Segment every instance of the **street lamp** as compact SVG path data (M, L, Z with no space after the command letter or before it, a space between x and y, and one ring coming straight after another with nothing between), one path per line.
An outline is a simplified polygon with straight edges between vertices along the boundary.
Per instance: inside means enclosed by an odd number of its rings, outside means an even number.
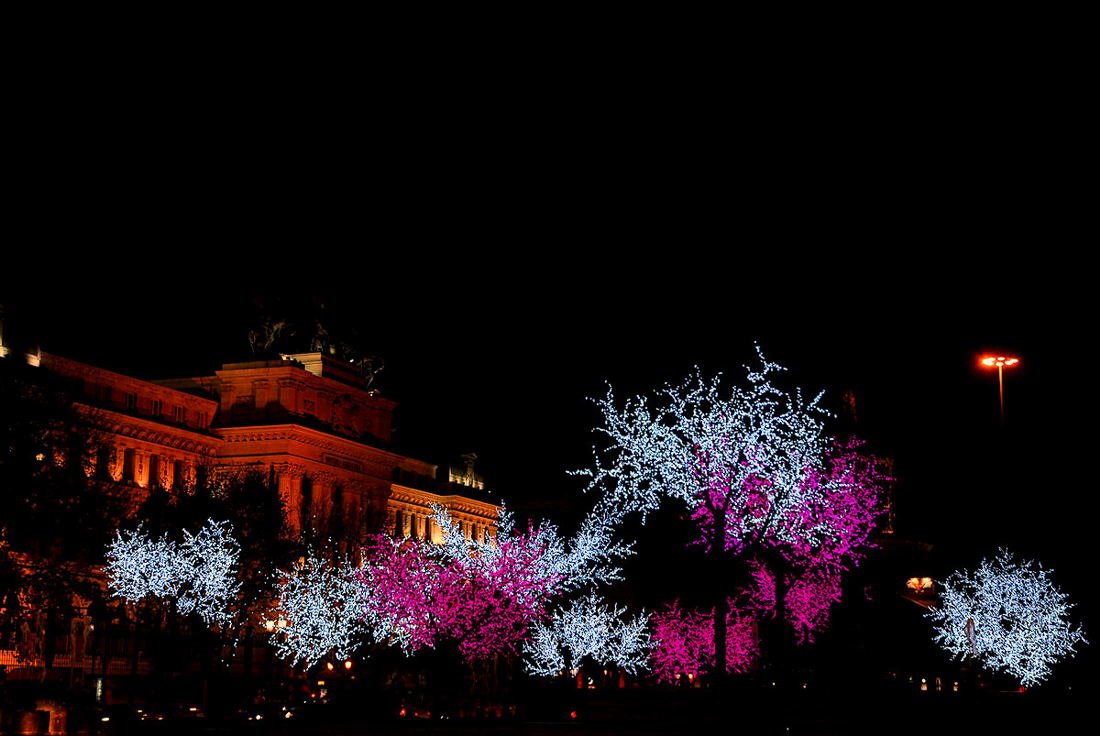
M986 356L981 359L981 365L989 368L996 367L998 371L1001 421L1003 426L1005 419L1003 379L1003 369L1006 367L1013 367L1021 363L1018 358L1000 355L998 356Z

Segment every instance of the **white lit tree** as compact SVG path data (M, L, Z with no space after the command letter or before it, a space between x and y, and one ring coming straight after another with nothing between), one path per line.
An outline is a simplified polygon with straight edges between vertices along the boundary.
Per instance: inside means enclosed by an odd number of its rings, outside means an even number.
M207 624L227 625L231 619L240 584L237 578L240 548L228 523L209 520L197 533L183 532L183 542L174 542L166 535L156 539L139 528L133 531L119 531L107 549L105 571L112 594L131 602L136 602L148 596L171 600L181 614L197 613Z
M300 664L307 669L331 654L339 660L348 657L367 639L384 637L392 631L392 626L370 615L361 605L365 591L356 574L358 568L344 561L335 564L310 554L302 560L290 571L284 574L276 589L277 609L264 619L264 624L272 633L271 640L277 654L294 665Z
M984 559L976 571L956 571L940 583L940 605L927 613L934 626L934 639L956 659L972 659L992 670L1006 673L1028 687L1040 684L1050 676L1052 666L1064 657L1072 654L1075 644L1086 641L1080 629L1072 626L1067 615L1071 607L1066 595L1056 588L1050 578L1050 572L1034 561L1018 561L1003 547L993 560Z
M555 675L564 670L578 669L586 658L603 665L615 665L631 673L645 668L650 654L649 617L643 613L633 618L625 617L626 609L618 606L609 606L596 592L590 592L570 605L554 612L551 621L537 623L534 627L533 636L524 646L528 671L538 675Z
M589 478L588 489L600 493L597 510L620 521L627 513L638 512L643 519L669 499L685 503L700 532L699 542L713 558L732 557L769 568L775 583L770 595L776 620L789 619L789 591L804 573L834 578L857 563L883 509L882 492L886 479L877 473L873 459L856 454L857 443L839 444L826 434L824 420L830 415L818 406L821 394L807 401L799 390L780 389L772 379L783 367L767 361L758 347L759 367L747 369L747 385L724 385L720 375L708 380L697 370L680 386L667 385L651 397L642 395L619 403L610 387L606 398L597 402L605 423L596 430L607 438L604 448L594 448L595 468L576 473ZM726 594L718 595L713 614L715 672L724 672L729 606ZM824 621L826 617L817 615L800 620ZM833 599L816 602L828 608Z
M140 601L147 596L162 597L174 596L180 590L181 560L179 546L164 536L158 538L147 534L140 525L136 530L118 530L115 539L107 546L105 571L110 590L113 594L130 602Z
M828 444L822 420L827 414L816 405L821 395L806 403L798 390L789 394L772 385L769 374L785 369L766 361L761 353L761 368L748 371L749 387L723 386L721 374L707 381L698 370L679 386L667 385L652 398L640 395L619 405L610 386L606 398L596 402L606 423L595 430L609 438L605 449L594 448L596 468L576 473L591 477L589 488L601 491L603 507L617 510L618 516L637 511L644 516L660 507L665 498L676 498L694 507L706 482L699 478L700 458L726 475L725 482L732 490L728 511L746 521L745 536L762 536L771 530L777 514L797 503L806 466L819 464ZM766 479L776 490L770 515L754 513L751 497L743 489L757 479ZM725 532L721 525L714 531Z

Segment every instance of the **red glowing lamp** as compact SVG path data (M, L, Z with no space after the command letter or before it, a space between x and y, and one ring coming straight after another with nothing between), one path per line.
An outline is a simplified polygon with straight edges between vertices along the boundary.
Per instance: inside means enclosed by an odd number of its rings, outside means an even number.
M1005 420L1004 401L1003 369L1006 367L1014 367L1020 363L1019 358L1000 355L988 355L981 358L980 363L982 366L990 368L996 367L998 372L1001 419L1003 425Z

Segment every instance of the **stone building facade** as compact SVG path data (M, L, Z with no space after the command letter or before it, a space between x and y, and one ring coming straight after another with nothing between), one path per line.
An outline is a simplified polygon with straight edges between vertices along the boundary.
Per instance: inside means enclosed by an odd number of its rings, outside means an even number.
M433 503L447 508L468 537L494 536L498 508L485 494L479 477L452 474L440 479L438 466L391 450L394 402L366 389L364 379L348 364L320 353L286 354L275 360L227 364L212 375L180 379L145 381L43 352L40 367L71 379L80 396L77 407L103 438L98 456L89 460L88 470L133 486L136 505L153 486L177 491L194 483L198 473L260 468L275 475L292 530L300 532L306 524L322 534L338 514L341 529L363 533L382 531L439 540L441 534L430 518Z

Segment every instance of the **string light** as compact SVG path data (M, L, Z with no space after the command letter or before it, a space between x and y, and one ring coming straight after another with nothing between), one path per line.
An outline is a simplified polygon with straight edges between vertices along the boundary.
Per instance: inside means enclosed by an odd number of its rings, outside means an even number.
M294 665L301 664L307 669L331 654L338 659L347 659L364 640L370 638L384 638L392 628L391 624L364 610L361 604L365 591L362 584L356 577L357 567L344 560L331 563L310 554L283 576L277 587L278 615L286 624L272 632L271 640L278 656Z
M1072 656L1074 646L1079 642L1087 642L1081 631L1069 623L1067 596L1055 587L1048 571L1034 561L1018 561L1003 547L993 560L984 559L976 571L957 571L939 583L941 604L927 613L934 625L934 639L956 659L974 658L992 670L1006 672L1026 687L1034 686L1049 678L1052 666L1065 656Z
M589 478L586 490L598 492L597 511L612 527L637 512L643 521L669 498L684 503L700 534L696 541L712 554L732 553L747 565L754 582L731 598L729 627L745 625L782 609L800 644L807 642L827 623L832 604L840 597L840 574L858 564L870 543L876 520L884 511L884 491L889 478L881 474L874 459L858 454L859 441L837 442L825 434L824 419L831 415L818 406L822 393L807 402L799 389L787 390L773 383L773 375L786 369L768 361L757 345L758 367L746 369L747 384L724 386L721 375L707 380L698 368L680 385L667 385L652 396L640 395L619 404L610 386L605 399L596 401L604 421L596 430L607 438L603 449L593 447L594 468L573 473ZM676 605L653 618L663 629L656 639L655 666L663 680L678 672L712 666L714 654L714 622L701 612L681 611ZM744 667L750 648L747 640L727 638L726 669ZM783 600L776 601L775 574L783 575Z
M821 393L807 403L799 390L785 391L772 384L770 375L786 369L767 361L757 346L760 368L747 370L748 387L723 387L720 375L709 381L697 370L681 386L667 386L652 399L642 395L618 405L610 387L606 399L598 402L605 424L597 430L610 440L605 451L595 450L595 469L574 472L590 478L588 489L602 492L598 509L612 525L633 511L645 516L659 507L665 497L686 502L700 530L702 545L741 554L753 549L775 549L795 564L845 570L857 560L883 510L882 493L887 478L880 474L874 461L855 452L859 442L837 443L825 436L822 418L829 415L817 406Z
M181 614L197 613L208 625L227 625L231 619L231 607L240 588L237 573L240 550L229 523L210 520L194 535L184 530L182 543L173 542L165 535L159 538L150 537L140 526L132 532L119 530L107 549L105 571L112 594L131 602L136 602L148 596L170 599Z
M638 511L643 517L660 506L663 497L673 497L695 506L700 488L697 466L701 457L714 467L724 467L730 487L741 489L765 477L783 505L799 501L806 469L818 466L827 444L821 417L828 415L816 406L821 394L806 403L798 390L787 394L770 383L770 374L786 369L767 361L757 347L761 364L758 370L747 369L748 388L722 386L721 373L712 380L705 379L697 367L681 386L666 385L653 399L640 395L618 406L610 385L605 399L596 402L603 415L605 425L595 430L608 438L608 448L602 451L594 448L595 469L574 472L590 478L588 490L601 490L604 509L617 509L619 516ZM753 512L748 532L763 530L771 519ZM736 511L749 512L747 496Z
M524 645L526 669L533 674L551 676L563 671L578 668L585 657L601 665L616 665L630 673L644 669L650 652L649 619L644 612L633 618L625 618L626 608L609 605L595 592L590 592L569 606L556 611L549 623L538 623L534 626L532 639Z
M684 673L691 674L703 669L709 669L715 661L714 610L704 611L681 608L677 600L652 615L653 632L652 668L659 681L674 682ZM727 623L725 668L727 672L746 672L759 654L759 644L755 632L755 618L737 609L734 601L730 601Z
M511 513L501 510L495 538L467 539L445 508L433 506L433 519L443 533L443 543L438 545L414 538L399 540L376 534L368 540L366 563L357 576L369 592L362 602L367 612L393 624L392 640L408 653L436 646L442 639L455 639L467 659L479 659L512 652L529 637L530 627L544 620L554 598L583 585L618 579L622 572L613 560L630 553L630 548L611 539L612 530L605 517L590 514L575 537L566 540L552 524L531 525L525 532L517 530Z

